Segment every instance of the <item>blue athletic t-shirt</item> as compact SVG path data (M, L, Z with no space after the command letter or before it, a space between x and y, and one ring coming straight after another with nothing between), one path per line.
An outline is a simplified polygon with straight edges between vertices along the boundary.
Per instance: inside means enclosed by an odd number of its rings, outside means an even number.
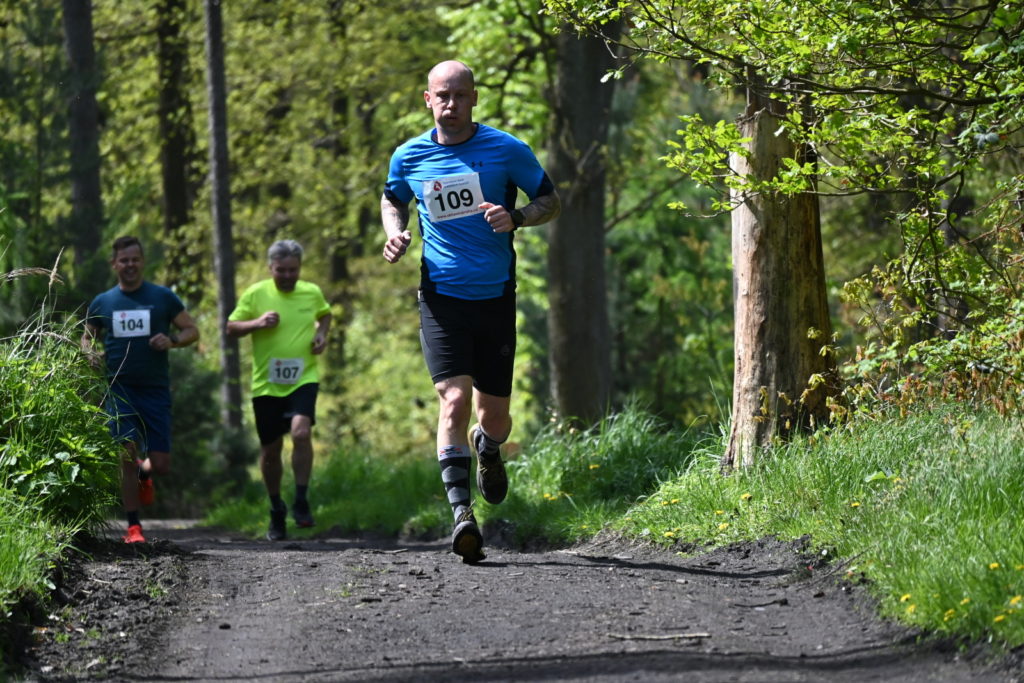
M422 286L426 289L457 298L476 300L496 298L515 288L513 233L495 233L477 206L483 201L501 205L512 211L519 188L532 200L536 198L546 174L529 146L512 135L479 123L470 140L454 145L443 145L435 142L433 129L404 143L392 155L384 194L405 203L416 197L423 252L421 267Z
M116 286L96 296L89 306L87 323L100 331L105 351L108 378L130 385L169 386L168 352L151 349L149 339L157 333L169 334L172 320L184 309L184 304L170 289L144 281L140 288L126 293Z

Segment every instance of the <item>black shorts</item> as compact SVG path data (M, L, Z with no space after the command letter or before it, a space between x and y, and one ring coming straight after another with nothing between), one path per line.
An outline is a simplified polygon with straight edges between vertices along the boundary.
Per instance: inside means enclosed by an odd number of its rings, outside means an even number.
M474 387L481 392L498 397L506 397L511 395L516 336L516 302L514 293L488 300L465 300L421 290L419 294L420 338L425 360L434 383L460 375L472 376Z
M290 394L284 397L270 396L257 396L252 398L252 402L257 432L261 445L269 445L290 432L292 418L296 415L309 416L312 425L316 423L315 416L315 409L318 391L318 383L308 383L298 387Z

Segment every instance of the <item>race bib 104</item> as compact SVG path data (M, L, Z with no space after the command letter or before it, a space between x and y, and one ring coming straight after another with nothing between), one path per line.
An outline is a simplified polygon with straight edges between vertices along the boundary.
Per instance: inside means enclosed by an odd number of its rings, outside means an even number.
M300 358L270 358L269 381L276 384L294 384L298 382L304 371L304 359Z
M478 207L484 200L478 173L474 172L424 181L422 185L423 198L432 222L443 221L483 213Z
M138 310L121 310L113 312L112 321L112 333L115 338L150 336L151 332L150 312L147 308Z

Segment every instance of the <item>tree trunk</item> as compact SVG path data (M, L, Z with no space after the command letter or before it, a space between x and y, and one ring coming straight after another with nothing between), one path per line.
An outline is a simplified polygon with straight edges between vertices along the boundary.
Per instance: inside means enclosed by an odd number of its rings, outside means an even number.
M205 0L207 71L209 110L211 205L214 227L214 267L218 288L218 315L222 361L222 418L226 427L238 430L241 426L241 397L239 347L237 339L228 335L226 329L228 318L235 305L235 263L233 245L228 162L226 95L222 18L220 0Z
M746 193L733 196L737 206L732 215L732 255L734 263L735 365L731 431L727 450L722 459L723 471L753 464L759 449L777 436L786 438L793 429L811 427L827 418L826 397L836 389L833 356L820 353L831 337L831 326L827 304L817 196L809 193L795 195ZM748 157L733 155L730 163L738 174L758 181L776 177L783 157L804 161L807 154L779 131L779 118L768 102L752 97L741 123L741 136L751 138Z
M102 247L103 233L103 209L101 197L99 140L99 112L96 95L99 73L96 67L91 3L87 0L62 0L64 37L69 66L69 84L68 99L70 151L70 176L72 187L72 208L70 232L73 236L76 282L82 291L97 292L106 281L108 275Z
M160 137L160 152L163 192L163 217L164 239L174 247L168 251L169 279L175 282L191 302L196 303L201 298L203 283L199 242L185 235L185 228L191 221L195 190L193 177L196 140L192 127L193 115L188 93L188 44L181 30L187 9L185 0L160 0L157 4L158 69L159 92L158 113Z
M552 105L555 118L548 167L562 201L561 215L549 227L548 271L550 367L553 398L560 417L586 425L599 420L609 407L611 388L610 330L607 310L604 223L607 138L613 80L600 81L612 64L612 53L602 40L576 37L567 27L557 36L557 73Z

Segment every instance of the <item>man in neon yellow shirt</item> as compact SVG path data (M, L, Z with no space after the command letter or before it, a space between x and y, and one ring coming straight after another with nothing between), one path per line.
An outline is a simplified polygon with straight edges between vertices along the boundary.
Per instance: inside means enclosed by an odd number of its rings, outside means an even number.
M271 503L268 539L273 541L286 539L287 507L280 496L280 485L283 473L282 452L284 434L290 433L292 440L292 466L296 487L292 513L298 527L312 527L314 523L307 497L313 459L311 429L315 422L315 408L319 380L317 356L325 350L331 319L330 308L318 286L299 279L303 249L295 240L279 240L268 249L268 261L271 279L260 281L244 291L227 324L227 334L238 337L253 334L252 401L257 431L261 445L260 468Z

